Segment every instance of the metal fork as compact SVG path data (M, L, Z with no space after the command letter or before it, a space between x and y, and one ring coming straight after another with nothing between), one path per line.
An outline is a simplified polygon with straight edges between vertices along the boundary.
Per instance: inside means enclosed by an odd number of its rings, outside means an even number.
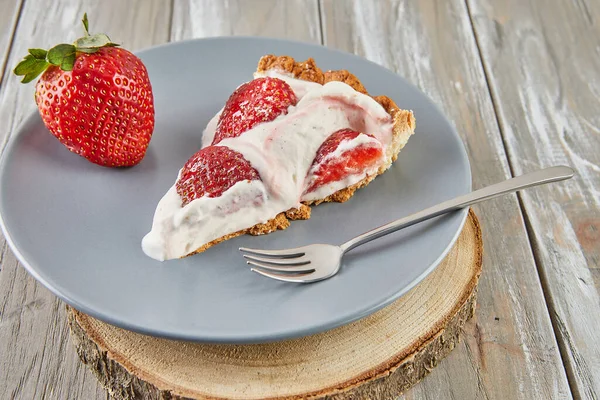
M341 262L343 255L356 247L373 240L404 228L449 212L464 208L482 201L530 187L563 180L571 178L574 174L574 170L566 166L554 166L503 181L441 203L374 229L356 237L339 246L326 244L315 244L292 249L276 250L264 250L245 248L238 248L243 252L248 264L254 266L251 270L267 277L286 282L309 283L326 279L332 277L340 270Z

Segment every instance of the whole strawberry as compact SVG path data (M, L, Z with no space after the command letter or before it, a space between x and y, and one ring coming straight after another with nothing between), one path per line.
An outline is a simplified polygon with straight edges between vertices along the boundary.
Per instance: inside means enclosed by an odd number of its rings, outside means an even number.
M99 165L114 167L123 167L137 165L144 156L154 129L154 110L152 89L147 71L141 60L130 52L118 47L105 34L89 35L87 15L83 16L85 36L70 44L60 44L48 50L30 49L28 55L16 67L13 73L23 77L22 83L28 83L43 73L36 85L35 99L41 116L48 130L71 151Z

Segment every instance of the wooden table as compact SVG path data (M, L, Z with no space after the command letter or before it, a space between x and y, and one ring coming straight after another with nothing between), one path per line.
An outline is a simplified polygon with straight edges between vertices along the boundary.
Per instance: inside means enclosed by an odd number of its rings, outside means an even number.
M476 316L466 327L461 345L424 380L402 398L437 399L598 399L600 395L600 57L600 2L591 0L406 0L400 1L290 0L194 0L100 0L0 0L0 150L27 114L34 110L33 85L22 86L11 71L30 47L48 47L80 36L79 18L87 10L93 32L107 31L113 40L133 50L171 41L219 35L258 35L312 42L358 54L401 74L428 94L453 122L464 141L470 157L475 189L541 167L566 163L577 170L577 177L567 182L493 200L475 208L483 226L485 257ZM0 236L0 398L97 399L108 397L93 375L80 362L69 340L64 304L32 278L20 265L4 240Z

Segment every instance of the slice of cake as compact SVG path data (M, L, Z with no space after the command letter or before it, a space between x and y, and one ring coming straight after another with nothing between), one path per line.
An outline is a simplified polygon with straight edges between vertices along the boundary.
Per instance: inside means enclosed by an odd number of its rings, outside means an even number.
M325 202L344 202L378 175L388 169L415 129L415 120L412 112L399 109L391 99L385 96L371 97L355 76L344 70L322 72L311 59L299 63L290 57L267 55L260 59L254 79L238 87L221 110L207 125L202 138L202 148L190 158L179 172L175 183L160 201L155 213L151 232L144 237L141 247L148 256L160 260L178 258L201 252L223 241L246 233L256 235L268 233L289 227L289 220L310 218L310 206Z

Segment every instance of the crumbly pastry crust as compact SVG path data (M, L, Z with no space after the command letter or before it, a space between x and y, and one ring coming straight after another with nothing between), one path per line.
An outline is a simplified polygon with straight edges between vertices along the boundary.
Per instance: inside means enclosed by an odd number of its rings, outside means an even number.
M378 175L384 173L397 158L399 152L404 146L414 131L416 123L412 111L400 109L393 100L386 96L370 96L380 104L393 119L392 142L386 155L386 162L379 168L378 173L367 177L355 184L340 190L323 199L304 202L298 209L294 208L279 214L269 221L223 236L204 245L184 257L190 256L204 251L211 247L224 241L244 234L259 235L267 234L279 230L283 230L290 226L290 220L305 220L310 218L312 205L317 205L324 202L344 202L351 198L357 190L367 185ZM347 84L355 90L364 94L369 95L358 78L346 70L328 71L324 72L318 67L312 57L302 62L295 61L292 57L286 56L265 55L259 61L257 69L258 73L270 70L276 70L293 75L297 79L324 84L331 81L339 81Z

